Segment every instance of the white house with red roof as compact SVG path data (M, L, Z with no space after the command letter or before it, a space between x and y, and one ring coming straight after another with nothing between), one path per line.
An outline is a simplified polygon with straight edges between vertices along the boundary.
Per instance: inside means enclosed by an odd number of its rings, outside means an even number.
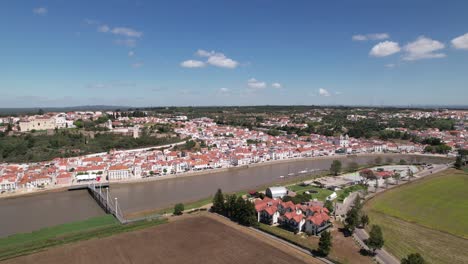
M111 180L118 180L129 179L131 176L130 169L128 166L124 165L113 165L115 166L110 166L108 170L108 179Z

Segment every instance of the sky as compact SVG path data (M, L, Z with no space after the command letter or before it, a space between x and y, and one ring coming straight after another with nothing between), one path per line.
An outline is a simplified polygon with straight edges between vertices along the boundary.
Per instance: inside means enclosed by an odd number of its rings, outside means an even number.
M439 1L427 0L350 0L304 1L240 0L233 1L209 0L164 1L150 0L75 1L57 0L2 0L0 6L0 107L53 107L87 105L152 106L269 105L368 105L372 106L393 105L403 106L430 105L468 105L468 0Z

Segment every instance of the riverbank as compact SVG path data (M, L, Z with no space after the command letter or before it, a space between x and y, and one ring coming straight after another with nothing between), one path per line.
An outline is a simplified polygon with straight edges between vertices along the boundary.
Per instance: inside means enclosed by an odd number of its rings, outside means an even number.
M409 154L391 153L361 153L363 154L345 155L319 156L317 157L303 157L278 160L273 160L235 167L210 169L211 170L191 171L182 173L160 176L114 181L103 181L103 183L108 183L115 186L138 184L157 181L163 181L197 176L201 176L226 172L233 172L248 169L274 165L279 164L301 162L305 161L334 160L348 160L353 161L354 158L365 157L381 157L386 158L397 157L397 159L404 157L414 157L417 161L416 157L423 158L431 158L452 160L452 158L442 155L427 154L413 153ZM23 190L17 191L14 193L5 193L0 195L0 199L5 198L10 198L29 195L34 195L39 193L43 193L68 190L69 185L53 185L43 189Z

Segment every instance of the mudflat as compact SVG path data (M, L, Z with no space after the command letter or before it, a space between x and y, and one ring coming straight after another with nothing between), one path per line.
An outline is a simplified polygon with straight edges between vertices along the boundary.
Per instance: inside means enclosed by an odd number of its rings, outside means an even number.
M196 216L192 216L155 227L117 235L111 237L80 242L51 249L41 252L8 260L4 263L27 263L46 264L65 263L70 264L109 263L166 263L170 264L183 263L227 264L264 263L284 264L288 263L321 263L316 259L279 242L268 239L244 227L239 226L220 217L208 214Z

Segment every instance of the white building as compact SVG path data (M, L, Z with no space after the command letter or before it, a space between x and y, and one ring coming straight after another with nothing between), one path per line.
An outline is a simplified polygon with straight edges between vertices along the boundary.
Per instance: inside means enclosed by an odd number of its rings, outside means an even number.
M123 165L117 165L113 166L110 166L108 170L108 179L111 180L121 180L130 178L131 174L130 175L130 170L127 166Z

